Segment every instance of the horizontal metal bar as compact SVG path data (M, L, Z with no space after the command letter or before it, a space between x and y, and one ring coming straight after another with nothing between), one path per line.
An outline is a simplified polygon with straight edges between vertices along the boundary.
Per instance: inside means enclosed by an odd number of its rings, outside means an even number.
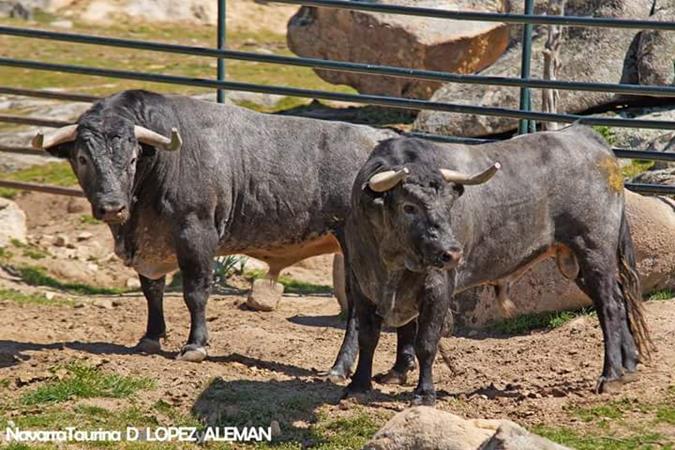
M7 87L0 87L0 94L4 94L40 98L60 100L80 102L94 102L100 99L101 97L82 94L58 92L54 91L26 89Z
M21 154L26 155L49 156L49 154L42 150L31 148L33 147L23 147L9 146L0 144L0 152L6 153Z
M363 11L447 19L474 21L483 21L524 24L559 25L597 27L666 30L671 31L675 30L675 22L667 21L660 22L651 20L640 20L597 17L526 15L522 14L509 14L482 12L453 11L430 8L403 6L362 1L326 0L272 0L273 3L280 3Z
M675 161L675 153L665 152L647 151L613 148L616 157L620 158L631 159L635 159L661 161Z
M0 122L18 124L35 125L49 127L60 127L68 125L73 122L57 120L37 118L28 116L18 116L14 115L0 114Z
M484 107L373 95L346 94L298 88L259 85L250 83L193 78L171 75L138 72L41 62L0 57L0 66L19 67L38 70L44 70L87 75L171 84L195 86L212 89L217 88L241 91L256 92L289 96L366 104L403 109L422 110L433 110L451 113L460 113L530 119L541 121L549 121L570 123L577 122L590 125L601 125L618 127L665 129L675 129L675 122L632 119L600 118L571 114L558 114L535 112L526 112L504 108Z
M625 188L637 193L653 194L662 195L675 195L675 186L671 185L641 184L643 183L626 183L624 186Z
M7 180L0 180L0 187L13 189L34 191L67 196L84 197L84 194L81 190L55 186L33 183L9 181Z
M456 74L439 71L421 70L391 66L377 65L310 58L275 55L264 55L256 53L154 42L50 31L0 26L0 34L22 37L107 46L200 56L296 66L327 70L350 72L405 78L457 83L570 90L608 92L629 95L656 95L670 97L675 97L675 86L661 86L651 85L647 86L604 83L532 79Z

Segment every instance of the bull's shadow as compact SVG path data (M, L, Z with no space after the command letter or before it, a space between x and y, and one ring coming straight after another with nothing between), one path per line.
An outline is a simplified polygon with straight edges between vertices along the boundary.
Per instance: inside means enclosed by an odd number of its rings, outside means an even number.
M237 380L225 380L217 377L206 387L193 404L191 414L206 426L269 427L273 420L279 423L282 434L272 439L274 443L281 444L289 441L298 444L303 448L319 446L326 440L319 430L309 425L319 422L330 425L334 418L318 414L317 409L323 405L339 403L344 387L322 380L302 380L298 379L279 381ZM365 398L365 404L378 401L393 402L408 402L411 396L406 394L392 395L374 391Z
M130 354L134 353L133 348L117 344L102 342L83 342L79 341L65 342L42 343L20 342L8 340L0 340L0 368L10 367L20 362L29 360L30 356L25 352L37 351L71 349L98 355L115 354L115 355Z
M308 426L318 420L316 409L325 403L336 403L340 397L342 388L329 382L319 381L307 382L299 380L271 381L237 380L227 381L216 377L199 396L192 407L192 415L208 426L269 427L272 421L278 421L282 433L273 441L289 441L301 443L303 448L310 444L318 444L320 439Z

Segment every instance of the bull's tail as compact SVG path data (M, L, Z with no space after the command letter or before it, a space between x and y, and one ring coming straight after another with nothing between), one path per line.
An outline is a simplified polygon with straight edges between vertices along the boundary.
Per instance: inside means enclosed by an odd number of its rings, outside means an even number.
M624 212L621 220L618 250L618 255L620 287L627 314L630 330L634 337L637 348L641 358L648 360L651 358L651 353L654 349L645 318L644 313L640 282L636 269L636 264L633 243L625 212Z

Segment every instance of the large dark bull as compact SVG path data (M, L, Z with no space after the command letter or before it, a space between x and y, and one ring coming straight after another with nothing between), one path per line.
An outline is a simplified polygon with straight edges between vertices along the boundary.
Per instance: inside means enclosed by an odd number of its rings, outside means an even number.
M415 401L428 404L435 402L432 367L451 295L481 284L500 285L540 259L556 254L563 275L576 281L596 306L604 338L605 351L604 366L596 388L600 391L631 378L640 357L648 354L650 343L644 320L632 241L625 215L622 177L616 160L601 138L588 128L576 126L557 132L538 133L501 142L476 146L441 144L416 139L396 138L379 144L357 176L352 194L352 211L347 224L347 258L359 326L359 362L346 395L371 389L372 360L382 324L398 327L399 343L396 367L387 375L400 378L413 364L416 353L420 367L419 382L415 391Z
M56 156L68 159L92 207L93 215L107 223L113 233L117 255L138 272L148 306L147 329L137 348L142 351L157 352L166 329L162 305L166 274L180 267L184 278L184 298L190 312L191 326L188 340L178 358L200 362L206 355L207 333L205 310L212 278L213 256L240 253L268 262L273 278L284 267L311 256L339 251L354 176L378 141L390 137L396 133L350 124L262 114L232 106L224 106L179 96L165 96L143 91L126 91L101 100L79 118L76 125L65 127L45 136L38 134L32 143ZM346 340L331 374L338 377L347 376L355 356L355 323L350 315Z

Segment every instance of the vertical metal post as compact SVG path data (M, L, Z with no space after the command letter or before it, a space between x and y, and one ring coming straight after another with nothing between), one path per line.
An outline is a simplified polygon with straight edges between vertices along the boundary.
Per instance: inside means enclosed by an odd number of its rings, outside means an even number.
M226 42L226 0L218 0L218 10L217 33L217 49L224 49ZM225 81L225 60L221 58L217 58L217 81ZM225 92L221 89L217 89L217 103L223 103L225 99Z
M529 79L530 73L532 46L532 35L533 25L530 23L523 25L522 44L521 75L521 79ZM531 103L530 90L527 86L520 89L520 110L527 111L531 111ZM535 123L526 119L521 119L519 125L519 133L524 134L534 129ZM534 11L534 0L525 0L524 13L527 15L533 15Z

